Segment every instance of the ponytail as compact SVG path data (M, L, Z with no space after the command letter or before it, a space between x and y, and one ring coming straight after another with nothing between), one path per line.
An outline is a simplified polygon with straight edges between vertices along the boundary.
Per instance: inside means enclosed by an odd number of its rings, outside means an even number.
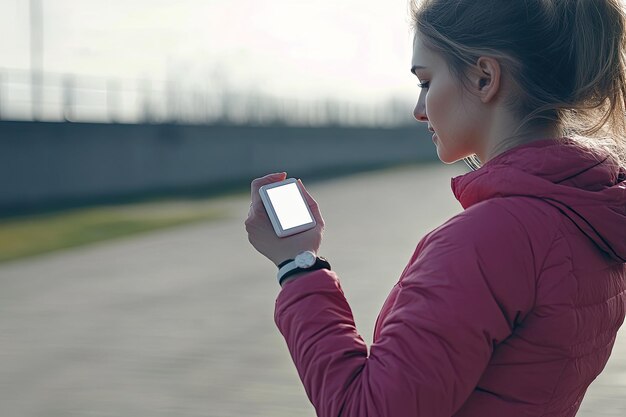
M565 120L568 128L572 134L582 136L584 141L589 145L596 143L612 151L621 163L626 166L626 20L620 0L561 0L556 2L565 5L572 20L572 40L569 52L575 69L574 84L570 99L565 101L571 103L571 108L566 108ZM609 143L612 137L614 144ZM584 136L591 137L585 140Z

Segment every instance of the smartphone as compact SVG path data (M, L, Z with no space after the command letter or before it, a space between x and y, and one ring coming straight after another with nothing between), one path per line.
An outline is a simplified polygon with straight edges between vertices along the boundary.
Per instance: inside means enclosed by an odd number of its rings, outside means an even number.
M313 228L316 226L316 222L295 178L289 178L282 181L262 186L259 189L260 196L275 231L278 237L285 237L300 233Z

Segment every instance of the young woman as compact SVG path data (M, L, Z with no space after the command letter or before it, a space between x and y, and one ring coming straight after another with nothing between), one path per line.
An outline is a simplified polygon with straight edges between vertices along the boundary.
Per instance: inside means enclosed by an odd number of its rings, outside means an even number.
M452 179L452 191L465 210L422 238L380 312L369 351L357 331L337 276L323 258L286 278L276 301L275 322L285 339L307 393L319 416L456 417L575 416L587 388L606 364L626 311L626 80L625 17L620 0L430 0L411 5L415 31L412 69L422 88L414 113L416 119L429 125L440 160L448 164L464 159L474 171ZM278 266L319 251L324 225L318 205L301 184L319 227L281 240L276 237L258 195L259 186L286 178L282 172L252 181L252 204L246 226L251 244Z

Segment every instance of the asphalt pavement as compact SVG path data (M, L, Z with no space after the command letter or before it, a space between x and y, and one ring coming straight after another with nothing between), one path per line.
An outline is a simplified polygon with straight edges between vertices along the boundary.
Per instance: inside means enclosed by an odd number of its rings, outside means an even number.
M249 196L214 199L213 204L229 213L230 219L212 223L197 223L30 258L0 265L0 417L175 416L179 417L290 416L315 417L315 413L303 389L284 342L273 321L274 302L280 288L275 279L275 266L250 247L243 223L248 213ZM376 315L422 236L462 210L450 188L450 178L468 171L464 164L444 165L440 163L357 174L319 183L303 181L320 206L327 226L320 254L328 258L334 270L338 273L361 335L370 345ZM582 417L626 416L626 338L622 329L604 373L590 387L578 415Z

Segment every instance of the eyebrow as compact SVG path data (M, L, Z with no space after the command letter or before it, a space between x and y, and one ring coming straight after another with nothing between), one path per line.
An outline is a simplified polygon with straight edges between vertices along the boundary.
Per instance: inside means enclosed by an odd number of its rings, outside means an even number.
M410 71L415 75L415 70L420 69L426 69L426 67L417 65L416 65L412 67Z

